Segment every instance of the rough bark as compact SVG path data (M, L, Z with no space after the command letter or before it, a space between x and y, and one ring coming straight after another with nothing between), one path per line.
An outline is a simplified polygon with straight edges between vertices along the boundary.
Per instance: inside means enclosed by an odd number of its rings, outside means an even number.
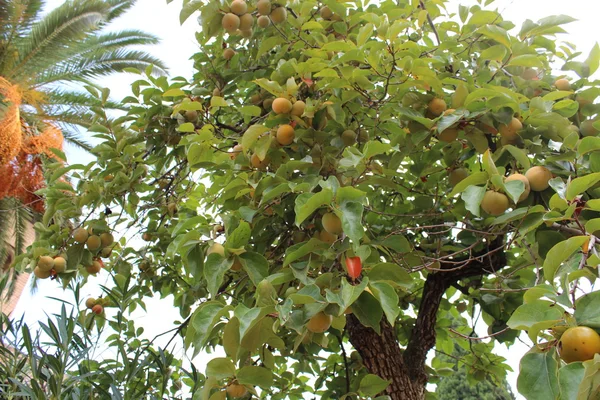
M363 326L354 315L347 316L347 329L351 343L361 356L364 364L369 372L391 381L385 393L393 400L423 400L425 393L425 387L428 378L425 367L427 353L435 345L436 337L435 328L439 306L446 290L457 281L470 277L490 274L505 266L506 258L503 249L503 237L499 237L488 245L487 249L480 255L473 258L462 268L456 269L456 264L442 264L442 268L449 271L430 273L427 277L423 290L419 311L408 345L404 351L400 348L394 328L384 319L381 323L381 336L371 328Z
M381 336L371 328L363 326L354 315L348 315L346 327L352 344L362 357L363 363L370 372L392 382L386 390L386 394L394 400L405 399L422 399L424 394L424 385L414 382L410 378L402 356L402 351L398 343L394 328L384 319L381 323Z

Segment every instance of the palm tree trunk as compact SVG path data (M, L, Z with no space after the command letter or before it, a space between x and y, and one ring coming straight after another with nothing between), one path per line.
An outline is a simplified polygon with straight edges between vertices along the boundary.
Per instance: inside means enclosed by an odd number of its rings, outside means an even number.
M18 273L10 269L15 256L15 248L19 235L25 249L35 241L35 233L32 222L28 220L18 221L15 219L20 217L15 211L5 211L3 217L8 219L8 231L0 244L6 248L9 254L8 258L0 270L0 275L7 274L8 278L5 286L0 295L0 312L9 316L14 310L29 280L30 274L24 272ZM19 233L16 227L20 225L21 223L24 227L23 231Z

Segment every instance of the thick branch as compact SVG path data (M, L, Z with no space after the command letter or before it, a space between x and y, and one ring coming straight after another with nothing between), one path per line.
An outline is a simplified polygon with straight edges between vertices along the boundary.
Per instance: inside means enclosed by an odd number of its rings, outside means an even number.
M428 275L424 286L423 293L416 322L404 355L404 360L411 379L425 384L427 380L425 369L425 362L428 351L435 345L436 338L435 329L437 314L442 298L447 289L461 279L492 273L506 266L506 257L504 251L504 237L500 236L489 244L486 250L474 258L463 268L456 270L454 264L442 265L441 269L453 269L449 272L437 272Z
M369 372L392 382L384 392L393 400L419 400L423 398L425 386L419 382L412 382L406 370L394 328L393 328L384 317L381 322L381 336L371 328L363 326L355 316L351 314L347 316L346 327L351 343L361 356L363 363Z
M494 241L490 242L484 251L465 261L464 267L456 268L456 261L442 263L441 268L427 276L416 322L406 349L403 353L394 329L384 317L381 322L381 335L367 327L363 326L354 315L348 315L346 327L350 341L361 356L364 364L370 373L375 374L391 382L385 393L393 400L423 400L428 376L424 367L428 350L434 347L436 339L435 328L438 310L444 294L448 288L463 279L492 273L506 266L506 257L504 253L504 236L498 236Z

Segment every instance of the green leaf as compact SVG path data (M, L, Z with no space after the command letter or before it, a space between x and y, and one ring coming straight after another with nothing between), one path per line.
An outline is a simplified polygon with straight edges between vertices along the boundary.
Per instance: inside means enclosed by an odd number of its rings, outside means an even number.
M573 362L559 369L558 374L560 397L561 400L577 400L577 394L579 390L579 387L584 377L585 372L585 368L583 364L578 362Z
M568 239L555 245L548 253L543 265L544 275L545 279L552 283L554 279L556 272L562 263L572 256L572 254L576 252L588 238L587 236L576 236Z
M272 307L260 307L248 308L242 304L240 304L235 308L234 315L238 318L239 322L239 331L241 340L244 340L245 336L268 314L275 309Z
M498 169L497 168L492 157L490 150L488 149L482 156L482 162L484 170L488 172L489 176L491 177L494 175L499 175Z
M295 261L311 253L325 250L331 246L315 238L311 238L308 242L304 242L296 244L290 247L286 250L286 254L284 259L283 266L286 266Z
M503 61L508 51L507 46L504 44L500 45L495 45L488 48L482 51L481 56L481 60L488 60Z
M373 33L374 29L374 25L372 23L368 23L361 27L357 36L357 45L359 46L363 46L369 39Z
M217 323L221 316L227 309L222 303L215 301L210 301L198 307L192 316L191 321L192 325L195 330L195 344L197 348L202 349L207 342L209 336L213 329L215 324Z
M544 68L544 65L540 59L539 56L531 54L522 55L512 58L508 65L509 66L518 66L527 67Z
M238 257L244 269L255 286L256 286L270 274L268 270L269 264L266 258L262 255L258 253L252 252L246 252L238 256Z
M236 369L234 363L228 358L215 358L208 362L206 370L206 375L209 377L213 377L217 379L223 379L235 376Z
M511 154L515 159L523 168L523 169L528 170L530 167L530 161L525 151L512 145L506 145L502 147L502 149L510 152Z
M257 117L261 115L262 111L263 110L259 107L251 105L252 106L247 106L239 107L239 112L243 115L249 116L252 117Z
M362 222L362 215L364 208L362 204L357 202L345 202L338 207L341 213L340 217L342 224L343 232L355 243L359 243L364 234L364 230Z
M405 236L401 235L393 235L384 239L381 245L390 248L399 253L407 253L412 251L413 247Z
M201 8L203 7L204 3L202 0L193 0L184 4L184 5L180 13L180 24L183 24L193 13L197 11Z
M512 329L523 330L527 330L537 323L562 319L563 310L552 302L543 300L536 300L518 307L514 312L506 324Z
M344 186L346 187L341 187L337 189L336 194L336 203L341 204L349 201L356 202L363 204L366 198L367 194L363 191L350 186Z
M590 76L594 74L598 69L600 65L600 46L596 42L594 46L592 49L588 58L585 62L589 69L589 74Z
M185 133L190 133L195 131L195 127L193 123L189 122L185 123L184 123L177 127L177 131Z
M513 201L516 204L521 195L524 191L525 190L525 186L523 182L519 180L514 180L516 181L512 181L505 183L503 183L504 189L505 191Z
M386 282L377 282L371 281L369 285L375 298L378 300L388 320L393 327L396 319L400 313L399 302L399 298L394 288Z
M555 358L555 350L552 348L551 350L544 352L531 351L521 359L520 366L520 371L517 382L518 391L526 398L532 400L546 400L557 399L559 395L558 380L557 374L558 364Z
M210 100L210 104L211 108L214 108L227 107L230 105L228 103L223 97L219 96L212 96Z
M352 285L345 280L342 280L342 288L338 293L333 293L330 289L326 289L326 296L327 302L332 303L339 304L342 313L347 308L353 304L365 290L370 280L368 279L364 279L361 283L357 285Z
M369 374L363 377L360 383L359 390L363 395L373 397L379 393L384 391L389 385L392 381L385 380L376 375L372 374Z
M587 400L598 399L600 394L600 384L599 380L600 374L600 357L596 354L594 358L595 359L584 362L583 365L585 369L584 376L577 392L577 400Z
M476 216L480 216L480 205L482 201L486 191L486 187L474 186L470 186L462 193L461 197L465 204L467 210L468 210Z
M244 151L248 151L252 149L259 137L269 131L270 129L263 125L251 125L242 136L241 144L244 150Z
M269 389L273 384L273 375L272 371L266 368L257 366L246 366L237 371L236 376L238 383L245 385L259 386L265 389Z
M233 260L225 258L219 254L213 253L208 256L204 268L204 273L207 283L207 287L212 297L216 296L220 286L222 284L225 273L230 269L233 264Z
M510 48L511 46L510 38L506 30L496 25L486 25L478 30L478 33L496 41L507 48Z
M571 201L577 196L583 193L600 181L600 172L598 173L594 173L575 179L571 181L567 188L566 195L566 200Z
M576 309L574 315L578 325L600 329L600 292L591 292L576 300Z
M315 30L323 30L324 28L322 24L317 21L308 21L302 25L301 30L306 30L310 31Z
M227 238L225 243L225 247L229 249L237 249L245 247L248 243L251 237L251 229L249 224L244 221L240 221L239 224L231 234Z
M227 356L234 360L237 360L237 355L240 344L240 332L239 328L240 326L239 321L236 317L232 317L229 321L225 326L223 333L223 347Z
M295 201L295 206L294 210L296 215L295 224L298 226L318 209L323 206L331 204L333 197L333 193L330 189L325 189L317 193L304 193L298 196Z
M352 309L354 314L363 325L371 328L380 334L380 322L383 316L383 311L378 301L368 292L363 292L352 305Z
M409 273L398 264L390 263L380 263L371 268L367 275L370 281L380 282L386 282L406 288L410 287L412 285L413 279Z
M383 154L391 149L391 145L387 143L383 143L378 141L370 141L365 144L365 146L363 150L364 158L367 159L371 158L376 155Z
M584 137L580 142L577 148L577 152L579 157L580 157L590 152L600 150L600 137Z
M496 22L502 21L501 17L498 13L494 11L477 9L472 9L473 13L468 23L470 25L483 25L490 24Z
M459 110L451 114L442 116L437 125L437 132L440 133L451 127L463 118L465 114L464 111Z
M175 89L171 89L164 92L162 96L165 97L176 97L185 96L186 94L182 89L176 88Z
M311 304L317 302L323 302L325 300L321 294L321 290L316 284L312 284L304 287L297 292L288 297L293 301L295 305Z
M473 185L475 186L485 184L488 182L489 176L487 172L478 172L468 176L457 184L452 191L448 196L453 197L458 194L464 192L468 187Z
M596 232L600 230L600 218L596 218L590 220L586 222L585 227L586 232L590 234L594 234L594 232Z

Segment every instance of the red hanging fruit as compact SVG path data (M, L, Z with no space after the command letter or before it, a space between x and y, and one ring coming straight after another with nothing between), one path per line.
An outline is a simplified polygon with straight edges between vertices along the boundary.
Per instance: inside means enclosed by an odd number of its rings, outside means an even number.
M360 257L349 257L347 258L346 259L346 263L348 274L352 279L354 279L358 278L361 274L362 270L362 265Z

